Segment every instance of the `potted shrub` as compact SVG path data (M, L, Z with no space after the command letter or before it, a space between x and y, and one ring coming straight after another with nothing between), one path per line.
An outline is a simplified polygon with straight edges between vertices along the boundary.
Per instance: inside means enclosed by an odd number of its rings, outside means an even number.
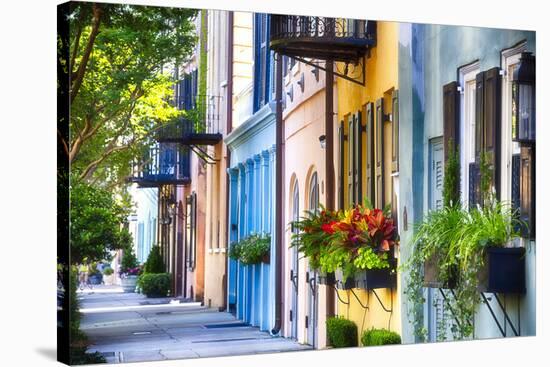
M103 280L106 286L107 285L113 285L114 283L114 270L110 267L108 267L104 269L103 274Z
M102 283L103 276L101 272L97 269L97 264L93 263L90 268L91 270L89 276L88 275L90 284L94 285L98 285Z
M140 288L142 293L149 297L166 297L169 295L171 288L171 277L170 273L144 273L139 277L138 284Z
M139 266L138 261L133 251L132 247L124 250L120 268L121 284L124 292L134 292L137 284L137 280L142 270Z
M363 346L377 346L382 345L401 344L401 339L400 335L395 332L389 330L383 329L376 329L372 328L372 329L364 331L361 337L361 342Z
M330 345L335 348L354 347L358 346L358 332L357 325L352 321L346 319L342 317L331 317L326 320L327 335Z

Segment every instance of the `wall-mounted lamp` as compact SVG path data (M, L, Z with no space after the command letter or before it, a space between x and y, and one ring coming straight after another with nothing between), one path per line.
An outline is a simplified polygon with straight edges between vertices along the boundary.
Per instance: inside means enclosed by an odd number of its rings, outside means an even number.
M535 113L536 109L535 94L536 87L535 78L535 57L529 52L522 52L520 60L520 64L513 74L512 85L512 140L516 142L527 144L531 144L535 143L536 133L536 119Z
M321 148L321 149L325 149L326 145L326 135L321 135L320 137L319 135L319 140Z

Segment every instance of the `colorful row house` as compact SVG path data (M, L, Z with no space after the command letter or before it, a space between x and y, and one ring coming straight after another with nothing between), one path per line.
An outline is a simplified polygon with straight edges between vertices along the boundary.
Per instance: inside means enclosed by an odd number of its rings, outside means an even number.
M235 13L233 19L235 27L234 38L234 55L233 111L231 131L224 139L230 152L229 167L227 171L229 182L229 239L230 247L254 233L269 238L273 249L274 240L274 183L275 161L275 112L272 89L273 83L272 76L273 58L268 46L269 26L267 14ZM228 259L228 310L235 314L237 318L264 331L270 331L274 326L275 289L274 285L275 271L278 261L272 249L267 260L257 264L247 265L238 260Z
M525 112L518 106L519 94L514 79L524 65L534 60L535 40L533 32L513 31L306 16L275 15L203 10L196 18L198 45L192 58L175 69L174 103L185 112L184 117L158 130L147 156L133 180L141 187L155 187L158 194L157 239L173 281L173 295L232 313L245 323L316 348L327 347L325 320L336 315L355 321L359 334L371 328L385 328L399 333L405 343L417 341L408 313L410 306L405 295L407 275L398 267L410 257L415 225L428 211L441 207L446 142L453 139L460 149L460 190L465 206L477 205L479 151L491 152L493 170L492 187L500 199L514 203L530 230L514 245L529 248L526 254L526 291L516 296L489 295L476 314L474 338L535 334L535 274L534 181L535 151L534 120L523 126ZM302 217L304 210L348 209L367 200L378 208L389 207L398 230L400 244L393 249L397 272L386 283L354 288L325 283L291 243L294 229L288 224ZM255 233L270 239L268 258L250 266L228 256L233 246ZM441 334L450 332L438 327L445 291L425 287L424 322L430 341L441 340Z
M466 207L479 206L479 174L480 156L485 152L492 170L490 181L491 190L499 200L509 203L518 210L529 229L512 246L525 249L525 282L520 291L512 293L480 293L484 300L476 313L472 338L476 339L526 335L535 335L535 256L536 252L534 220L535 145L534 90L529 90L528 100L522 100L514 92L518 77L530 70L530 87L534 85L535 32L434 25L400 24L399 29L399 158L400 178L398 211L412 223L419 221L426 212L442 207L444 169L447 164L449 140L456 142L459 150L461 203ZM437 327L437 320L441 318L446 293L436 288L425 288L424 325L428 332L428 341L443 340L451 334L448 330ZM414 228L409 225L400 229L401 253L408 257ZM403 312L402 319L404 342L414 342L415 338L412 326ZM405 280L406 274L401 274L401 281Z

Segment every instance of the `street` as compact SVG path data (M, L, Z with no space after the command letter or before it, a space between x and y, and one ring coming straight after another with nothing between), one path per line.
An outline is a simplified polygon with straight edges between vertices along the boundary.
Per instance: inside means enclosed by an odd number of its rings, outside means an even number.
M168 298L148 298L138 293L123 293L121 287L111 286L97 286L90 290L79 291L80 309L82 315L81 330L88 335L91 345L88 352L98 351L104 355L108 363L168 360L186 358L208 357L303 350L311 349L306 345L302 345L290 339L275 337L243 323L230 314L202 306L197 302L182 302Z

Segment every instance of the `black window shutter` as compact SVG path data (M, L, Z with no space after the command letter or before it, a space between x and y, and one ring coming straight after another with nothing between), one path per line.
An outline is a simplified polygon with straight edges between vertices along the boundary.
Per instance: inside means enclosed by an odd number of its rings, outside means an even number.
M374 130L374 104L370 101L366 106L366 170L365 174L366 190L366 196L373 205L375 203L374 198Z
M379 208L383 208L385 204L384 201L384 156L384 136L383 132L384 126L384 119L383 98L379 98L376 102L375 143L375 159L376 163L375 168L375 197L376 199L375 206Z
M355 128L354 135L355 140L354 145L354 171L355 193L355 204L362 204L362 184L361 180L362 174L362 115L360 110L354 116L354 124Z
M349 115L348 118L348 207L352 205L355 198L355 187L353 179L353 171L355 167L354 151L355 139L355 133L354 120L352 115Z
M339 181L338 179L339 187L339 202L338 206L340 210L344 208L344 181L345 169L344 165L345 149L344 142L345 144L344 121L341 121L338 132L339 142L339 158L338 156L339 164Z
M443 86L443 108L444 130L444 159L446 163L449 155L449 144L452 140L453 147L457 147L459 140L459 102L458 83L454 81Z
M468 191L469 195L468 199L469 203L469 207L472 208L476 206L476 205L480 203L480 182L479 167L478 163L474 162L470 163L468 168L469 170L469 174Z
M484 149L490 166L492 171L492 185L495 190L497 199L500 199L500 151L501 129L501 78L498 67L485 71L484 92Z
M520 162L520 217L522 221L524 221L527 227L523 234L525 238L535 239L535 180L535 146L522 146L520 152L521 157Z
M512 154L512 167L511 190L511 202L513 210L520 210L520 154Z
M398 91L394 90L392 94L392 172L399 172L399 114Z
M479 162L481 152L483 151L483 144L484 138L483 134L484 130L484 92L485 72L481 72L476 75L476 95L475 118L475 158L476 162Z

